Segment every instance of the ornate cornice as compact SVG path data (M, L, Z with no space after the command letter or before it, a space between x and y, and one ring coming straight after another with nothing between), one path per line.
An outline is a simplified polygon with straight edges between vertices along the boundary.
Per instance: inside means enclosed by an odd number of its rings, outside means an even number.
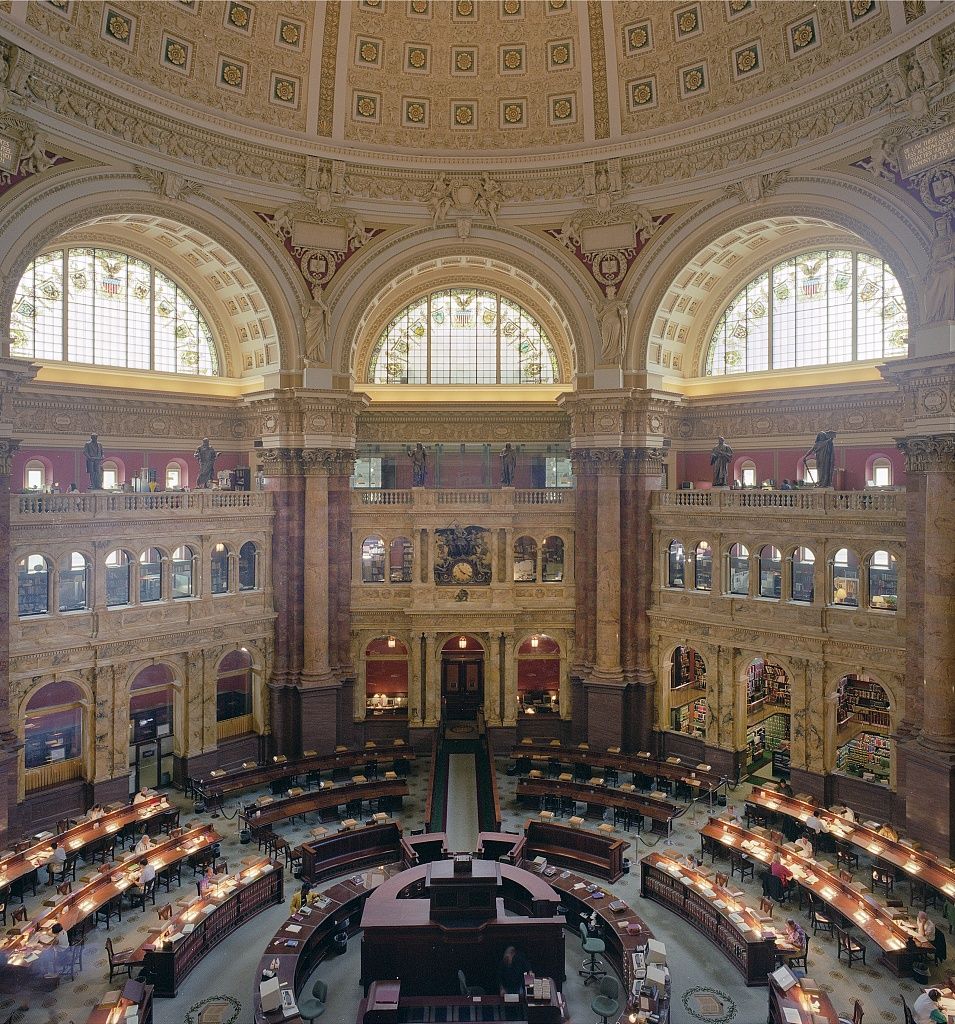
M916 436L897 439L897 447L905 455L907 473L920 473L938 472L951 473L955 472L955 434L948 435Z
M303 475L303 469L300 449L292 448L269 448L256 451L259 469L266 477L298 477Z
M504 406L491 406L482 410L472 406L459 408L448 407L372 409L360 415L357 426L358 442L436 443L445 442L478 442L491 443L541 441L552 442L569 439L569 420L564 413L549 407L515 409Z

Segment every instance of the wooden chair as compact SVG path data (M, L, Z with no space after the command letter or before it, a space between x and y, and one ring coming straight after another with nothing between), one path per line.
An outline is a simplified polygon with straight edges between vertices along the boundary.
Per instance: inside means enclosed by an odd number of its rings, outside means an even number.
M903 1000L902 1003L904 1014L904 1020L905 1024L915 1024L913 1015L907 1003Z
M108 931L111 919L115 917L122 923L122 892L103 904L95 911L94 924L97 924L102 920L106 925Z
M21 906L14 910L12 914L12 924L22 923L27 921L27 911L25 906Z
M287 866L292 852L291 847L287 840L281 837L276 837L272 845L274 858L278 860L284 860Z
M813 931L814 937L820 930L832 936L835 925L830 916L819 911L815 904L810 907L810 921Z
M169 903L156 908L157 916L159 920L170 920L173 915L173 904Z
M936 889L926 883L913 879L911 880L910 901L909 906L920 906L926 911L931 907L939 907L939 895Z
M838 875L841 880L848 883L852 882L854 877L852 872L846 869L840 868L838 872Z
M808 965L809 937L807 934L801 953L790 954L785 957L785 963L791 968L800 968L808 972Z
M719 887L726 887L729 881L729 876L726 874L717 872L715 875L715 884Z
M68 880L56 886L56 890L59 895L64 896L69 895L72 891L72 882Z
M736 871L739 871L741 883L747 878L754 879L755 870L755 866L753 862L737 851L733 850L731 853L731 867L730 876L732 877Z
M109 980L111 984L115 974L125 971L131 980L132 970L138 963L135 950L115 951L111 940L108 936L105 943L109 966Z
M146 901L149 900L154 907L156 900L156 879L154 878L141 887L134 886L127 890L126 894L129 900L131 909L138 906L145 912Z
M851 967L856 962L861 961L865 966L866 962L866 949L865 945L857 941L844 929L835 927L838 948L837 959L841 960L845 955L847 962L847 966Z
M894 891L895 878L894 871L883 868L879 866L875 866L872 870L872 888L874 892L883 891L887 897Z
M851 1018L840 1015L839 1020L839 1024L862 1024L864 1012L861 1002L857 999L854 1001L853 1010Z
M171 890L172 882L175 877L176 886L181 885L181 879L182 861L176 861L160 871L157 875L157 885L162 884L168 894Z
M774 901L766 897L760 897L759 902L759 908L760 912L770 919L772 918L775 905Z
M836 840L836 859L839 866L851 870L856 870L859 865L859 856L847 843Z

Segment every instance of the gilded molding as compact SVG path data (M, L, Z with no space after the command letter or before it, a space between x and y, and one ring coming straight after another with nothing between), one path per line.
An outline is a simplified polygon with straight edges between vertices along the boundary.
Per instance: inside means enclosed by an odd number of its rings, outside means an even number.
M341 15L341 0L327 0L324 6L324 35L322 46L319 92L319 109L316 129L319 136L331 136L333 128L333 118L339 27Z
M604 43L604 30L603 21L605 6L600 0L587 0L587 12L591 59L595 138L599 140L610 138L610 125L608 95L607 62ZM612 6L609 10L612 18Z
M354 469L355 457L354 451L350 449L315 449L307 448L301 450L299 456L304 476L341 476L350 477Z

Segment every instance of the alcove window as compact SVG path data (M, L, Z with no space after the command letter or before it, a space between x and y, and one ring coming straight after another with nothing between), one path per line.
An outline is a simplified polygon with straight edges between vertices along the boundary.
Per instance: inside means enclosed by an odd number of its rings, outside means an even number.
M791 561L792 570L791 577L791 592L790 597L793 602L812 603L814 594L815 555L809 548L799 547L792 552Z
M105 560L106 586L106 601L107 607L112 607L130 604L131 594L131 562L128 554L124 551L118 549L109 553Z
M734 595L747 596L749 592L749 550L744 545L737 543L730 548L728 556L728 563L729 573L728 578L729 586L727 592Z
M363 583L380 583L385 581L385 547L381 538L377 536L372 536L365 539L362 544L361 555L361 578Z
M668 547L668 587L683 588L685 584L685 551L684 546L680 541L673 540Z
M257 582L258 548L254 542L248 541L242 545L239 552L238 568L239 591L248 591L257 589Z
M42 490L46 485L46 468L44 464L37 460L31 460L26 465L24 471L24 485L27 490Z
M403 536L392 540L389 549L389 582L394 583L411 583L413 572L413 549L411 541Z
M182 470L178 463L168 463L165 472L165 488L168 490L176 490L183 486L182 475Z
M695 568L694 585L696 590L707 591L712 590L712 548L706 540L699 542L695 550Z
M760 570L759 587L759 596L765 598L772 598L779 599L781 591L781 553L777 548L771 545L767 545L761 548L759 555Z
M892 485L892 467L891 463L887 458L877 457L872 461L871 471L872 477L871 482L872 486L879 487L887 487Z
M252 714L253 661L249 652L242 648L226 655L220 663L217 672L217 721L221 722Z
M73 551L59 563L59 612L66 612L84 610L89 606L87 602L89 566L88 560L82 553Z
M868 580L869 586L869 606L874 609L896 611L898 606L898 582L897 561L894 555L885 550L877 550L870 556Z
M838 550L832 560L832 577L831 604L850 607L858 607L859 601L859 560L857 555L849 549L844 548Z
M514 542L514 559L513 582L537 582L537 545L534 539L523 535Z
M564 543L561 537L555 536L547 537L541 547L541 567L542 583L563 581L564 561Z
M49 612L49 578L50 568L48 560L41 554L30 554L17 563L18 597L18 612L20 617L43 614Z
M230 589L230 554L227 546L221 542L214 545L211 556L211 594L221 594L228 593Z
M112 460L102 462L102 488L105 490L115 490L119 486L120 480L120 476L118 464Z
M756 467L754 462L747 460L742 463L740 467L740 481L743 487L755 487L757 483L756 472Z
M172 567L172 599L185 598L194 596L194 566L195 552L189 546L180 546L173 551Z
M162 600L162 567L163 557L161 551L155 548L149 548L141 554L139 559L140 603L156 602Z
M37 768L47 764L61 762L80 758L82 753L83 695L78 685L69 681L48 683L35 692L26 705L24 721L24 761L26 769Z

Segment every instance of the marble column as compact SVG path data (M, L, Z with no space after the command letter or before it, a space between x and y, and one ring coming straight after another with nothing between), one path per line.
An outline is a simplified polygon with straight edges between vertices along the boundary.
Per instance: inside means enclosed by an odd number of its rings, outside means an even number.
M595 559L596 517L596 485L595 466L590 457L590 450L583 449L572 453L572 464L576 482L575 551L575 631L574 663L571 669L571 674L583 676L594 663L594 641L593 628L596 578Z
M620 487L624 453L621 449L593 450L592 455L597 467L597 520L600 528L596 531L595 563L597 578L596 582L595 629L596 659L592 678L603 681L619 681L623 678L620 654L621 616L621 498Z
M303 555L303 603L302 607L303 645L301 681L304 686L326 683L331 679L331 645L333 633L330 627L330 594L332 590L329 571L330 519L329 480L333 467L331 454L322 450L304 450L302 455L305 477L304 520L306 524Z
M11 610L10 593L10 555L11 523L10 478L13 457L19 448L19 441L3 437L0 441L0 549L3 553L0 563L0 845L7 846L10 833L15 830L18 777L19 742L10 711L9 648Z

